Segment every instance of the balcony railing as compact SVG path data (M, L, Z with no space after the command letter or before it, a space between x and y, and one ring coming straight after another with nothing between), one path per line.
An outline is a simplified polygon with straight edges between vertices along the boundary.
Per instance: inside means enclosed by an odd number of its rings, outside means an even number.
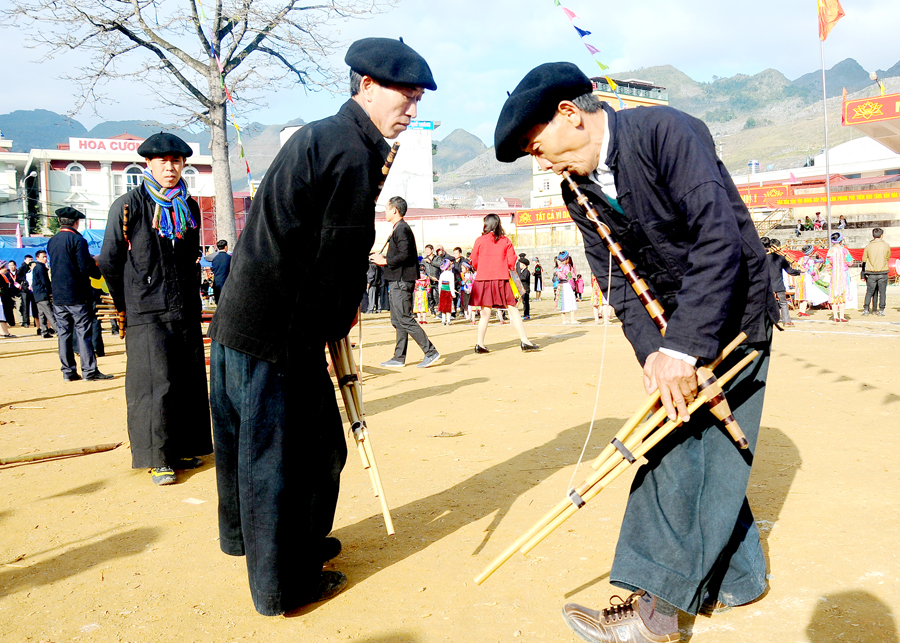
M625 95L662 101L668 101L668 93L663 91L653 90L645 90L619 85L616 90L620 95ZM610 85L606 83L599 82L595 84L597 90L609 93L614 93Z

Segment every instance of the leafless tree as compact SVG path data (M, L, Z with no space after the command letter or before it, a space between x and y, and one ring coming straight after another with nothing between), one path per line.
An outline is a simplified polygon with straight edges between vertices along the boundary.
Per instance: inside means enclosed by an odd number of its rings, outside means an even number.
M337 89L346 76L338 76L325 59L340 46L334 24L383 11L395 0L334 0L304 5L298 0L209 0L206 6L199 0L12 0L2 12L4 25L26 31L31 45L44 51L50 59L73 50L88 52L88 62L68 76L81 90L74 112L110 99L102 91L109 80L131 78L150 90L184 124L200 122L209 127L216 201L217 236L234 244L236 236L227 135L227 99L223 77L230 93L243 105L259 106L267 93L284 86L300 84L309 89Z

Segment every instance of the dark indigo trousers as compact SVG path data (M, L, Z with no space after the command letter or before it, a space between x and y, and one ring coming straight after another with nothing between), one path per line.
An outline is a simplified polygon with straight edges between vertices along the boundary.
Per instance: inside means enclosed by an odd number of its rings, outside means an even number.
M77 369L74 358L73 341L77 341L83 375L87 377L97 372L97 364L92 341L92 321L91 304L80 304L76 305L54 305L53 309L58 337L59 356L62 365L61 370L65 376L77 375Z
M423 329L413 316L413 294L414 282L391 281L389 287L391 322L396 331L396 342L394 359L405 362L407 354L408 339L411 335L426 356L432 355L436 350Z
M211 400L219 506L220 547L227 555L246 555L251 596L258 613L275 616L310 602L318 586L323 566L321 554L324 538L331 532L339 489L340 473L346 461L347 449L333 386L325 367L324 346L293 354L275 365L225 347L214 341L211 346Z
M728 434L705 408L693 414L689 422L676 430L648 453L648 462L639 469L632 486L610 576L611 584L632 591L643 589L691 614L696 614L706 594L728 605L740 605L758 598L766 589L766 567L757 527L746 498L746 492L759 431L769 356L769 343L738 348L717 370L717 375L725 372L755 347L761 354L723 389L733 414L750 443L749 450L740 450Z

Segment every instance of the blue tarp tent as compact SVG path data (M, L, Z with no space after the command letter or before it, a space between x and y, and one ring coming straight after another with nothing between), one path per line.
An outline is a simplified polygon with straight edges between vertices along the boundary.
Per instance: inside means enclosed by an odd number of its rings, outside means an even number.
M17 248L16 237L12 235L0 236L0 260L13 260L20 266L26 254L34 256L37 250L45 249L50 237L22 237L22 248ZM79 230L87 241L91 255L100 255L105 230L93 229Z

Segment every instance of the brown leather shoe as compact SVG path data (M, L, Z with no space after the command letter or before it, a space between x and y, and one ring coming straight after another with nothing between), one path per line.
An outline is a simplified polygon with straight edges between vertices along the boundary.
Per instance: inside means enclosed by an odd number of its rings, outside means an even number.
M648 629L639 614L636 599L638 594L633 594L623 602L601 611L596 611L574 604L567 604L563 609L564 619L571 629L581 638L589 643L675 643L680 640L680 631L664 635L656 635Z

